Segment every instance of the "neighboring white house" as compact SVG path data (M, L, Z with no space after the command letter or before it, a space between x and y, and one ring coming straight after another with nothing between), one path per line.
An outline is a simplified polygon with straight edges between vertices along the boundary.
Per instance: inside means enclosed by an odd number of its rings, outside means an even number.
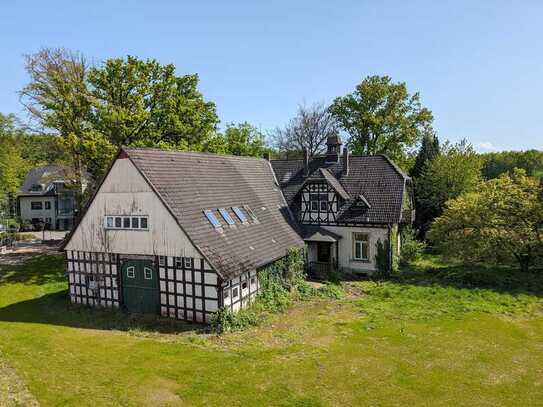
M290 247L304 247L303 241L290 224L288 207L276 182L269 162L263 159L150 149L122 148L109 171L82 214L77 226L67 238L63 246L66 253L71 302L96 306L123 307L132 312L153 313L189 321L209 322L213 313L224 305L236 311L254 299L259 286L256 270L285 256Z
M399 254L399 229L405 224L412 223L413 212L411 180L386 157L381 155L371 156L351 156L346 148L341 153L341 142L339 137L330 137L327 141L328 150L326 155L311 159L306 155L304 159L296 160L273 160L272 165L283 192L292 212L300 224L302 235L307 245L308 264L310 273L317 277L324 277L333 270L340 270L348 272L373 272L377 270L376 258L378 241L385 244L393 239L396 244L387 247L396 247Z
M24 223L32 224L37 229L44 227L49 230L69 230L73 227L74 221L76 204L74 191L69 187L73 182L70 176L71 172L67 167L52 165L32 169L26 176L21 191L17 196L18 208L18 215Z

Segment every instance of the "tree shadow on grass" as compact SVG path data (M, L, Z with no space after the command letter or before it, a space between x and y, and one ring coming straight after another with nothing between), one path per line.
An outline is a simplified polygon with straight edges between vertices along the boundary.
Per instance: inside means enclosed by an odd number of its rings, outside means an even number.
M129 332L136 332L168 334L174 334L187 333L202 334L211 332L209 326L198 323L193 323L160 317L156 315L147 315L129 314L121 310L113 308L92 308L88 306L71 304L68 297L68 291L64 290L36 298L16 303L0 308L0 322L19 322L51 325L100 330L115 330Z
M523 272L512 267L504 266L494 266L478 264L470 265L453 264L449 265L431 265L427 266L413 265L402 268L400 272L381 279L402 284L426 287L438 286L448 288L475 290L480 289L489 290L499 293L514 295L529 295L543 298L543 271Z
M13 253L3 257L0 266L0 284L8 284L21 283L27 285L42 285L63 282L67 281L64 266L64 257L58 253Z

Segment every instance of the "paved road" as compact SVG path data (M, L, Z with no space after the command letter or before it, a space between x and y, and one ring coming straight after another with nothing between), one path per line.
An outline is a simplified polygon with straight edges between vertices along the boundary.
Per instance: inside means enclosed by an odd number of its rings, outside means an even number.
M29 232L34 235L36 239L40 240L44 239L45 240L62 240L68 232L64 231L46 231L42 232Z

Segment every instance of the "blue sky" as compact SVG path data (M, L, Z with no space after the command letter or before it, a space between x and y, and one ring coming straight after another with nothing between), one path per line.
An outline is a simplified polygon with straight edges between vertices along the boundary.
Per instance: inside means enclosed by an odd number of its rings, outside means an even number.
M22 114L17 94L27 81L23 56L40 48L61 46L79 51L96 62L129 54L175 64L179 74L196 72L201 76L200 88L206 98L215 102L222 123L248 121L266 131L285 124L294 113L299 103L328 102L351 91L366 75L389 75L396 81L405 81L410 91L420 91L423 104L433 111L438 136L456 141L465 137L480 150L543 148L543 1L373 1L204 1L196 2L166 1L27 1L5 2L0 9L1 64L0 69L0 112Z

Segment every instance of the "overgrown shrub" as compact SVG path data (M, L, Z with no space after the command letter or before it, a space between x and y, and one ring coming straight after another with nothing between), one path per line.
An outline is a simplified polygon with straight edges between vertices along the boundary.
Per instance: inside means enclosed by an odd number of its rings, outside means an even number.
M390 274L391 267L390 263L389 244L388 239L383 242L379 238L376 244L376 249L375 260L377 268L377 274L380 276L386 276Z
M406 265L413 261L418 260L421 256L426 247L426 244L416 239L415 234L412 228L407 227L402 230L401 235L401 249L400 262L402 265Z
M333 284L327 284L317 290L305 281L304 255L302 249L290 249L286 257L258 271L260 289L255 302L248 307L237 312L233 312L229 309L223 307L213 316L211 324L213 330L219 333L240 330L257 325L270 314L283 311L295 300L301 300L316 296L339 298L343 297L343 291L340 286Z

